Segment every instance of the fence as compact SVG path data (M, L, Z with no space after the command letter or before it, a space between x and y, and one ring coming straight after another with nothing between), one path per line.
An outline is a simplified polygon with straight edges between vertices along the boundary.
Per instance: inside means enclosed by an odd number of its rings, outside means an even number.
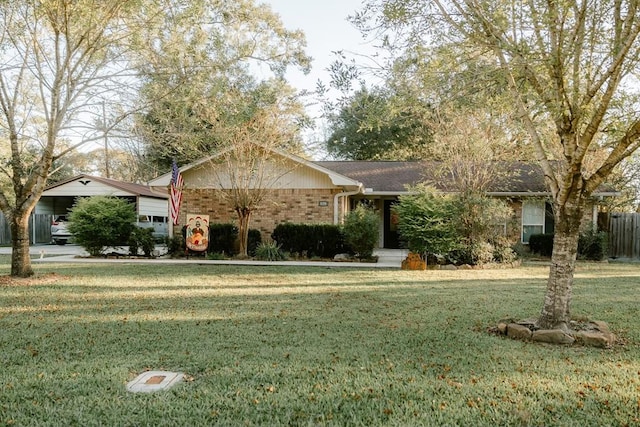
M51 224L52 216L47 214L32 214L29 223L29 228L30 244L45 244L51 242ZM4 215L0 214L0 245L11 245L11 236L10 227Z
M609 216L609 256L613 258L640 259L640 213L611 213Z

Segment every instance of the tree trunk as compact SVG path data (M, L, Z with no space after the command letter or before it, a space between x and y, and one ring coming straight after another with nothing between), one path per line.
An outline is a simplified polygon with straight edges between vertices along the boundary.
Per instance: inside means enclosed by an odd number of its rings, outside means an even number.
M565 330L569 330L570 314L570 307L574 272L577 254L578 241L583 213L582 204L576 201L559 208L555 206L555 231L551 264L544 304L538 322L539 327L545 329L559 328Z
M34 273L31 264L29 238L29 212L25 213L18 213L12 217L10 225L12 237L11 276L18 277L31 277Z
M246 208L237 209L239 225L239 256L244 258L248 257L248 240L249 224L251 216L251 210Z

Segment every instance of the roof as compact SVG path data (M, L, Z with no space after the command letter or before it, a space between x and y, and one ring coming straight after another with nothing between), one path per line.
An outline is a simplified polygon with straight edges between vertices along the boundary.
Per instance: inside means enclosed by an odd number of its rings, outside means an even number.
M427 182L442 191L454 191L451 174L439 175L443 163L432 161L318 161L317 164L363 183L367 193L371 194L380 193L407 193L407 187L423 182ZM533 194L540 195L549 194L541 167L537 163L519 162L505 162L500 164L499 170L504 171L503 175L497 176L489 186L488 193L495 195L516 195ZM603 187L599 192L614 192Z
M327 175L334 185L352 189L360 189L361 183L356 179L343 175L339 171L324 167L321 162L313 162L296 155L288 153L282 150L274 148L268 148L262 147L266 150L272 151L278 155L317 171ZM223 151L207 157L202 158L195 162L183 166L179 168L180 173L183 173L206 163L225 154L229 149ZM157 177L148 183L152 186L169 186L172 176L172 172L170 171Z
M81 174L65 180L59 181L45 188L45 191L82 179L89 179L103 184L132 194L138 196L167 199L168 197L168 192L161 190L155 190L150 188L149 186L96 176Z

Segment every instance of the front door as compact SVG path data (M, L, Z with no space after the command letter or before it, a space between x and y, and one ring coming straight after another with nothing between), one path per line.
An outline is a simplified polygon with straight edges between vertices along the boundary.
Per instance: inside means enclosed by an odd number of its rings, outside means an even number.
M398 200L384 200L384 238L383 247L389 249L396 249L400 248L400 242L398 230L397 226L398 222L397 214L392 211L392 207Z

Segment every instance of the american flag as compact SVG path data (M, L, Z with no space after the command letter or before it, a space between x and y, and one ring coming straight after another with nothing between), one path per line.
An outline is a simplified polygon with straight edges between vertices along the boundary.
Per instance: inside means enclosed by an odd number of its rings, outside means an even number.
M175 161L174 159L172 166L172 175L170 187L170 214L174 225L178 225L180 207L182 199L182 190L184 183L184 181Z

